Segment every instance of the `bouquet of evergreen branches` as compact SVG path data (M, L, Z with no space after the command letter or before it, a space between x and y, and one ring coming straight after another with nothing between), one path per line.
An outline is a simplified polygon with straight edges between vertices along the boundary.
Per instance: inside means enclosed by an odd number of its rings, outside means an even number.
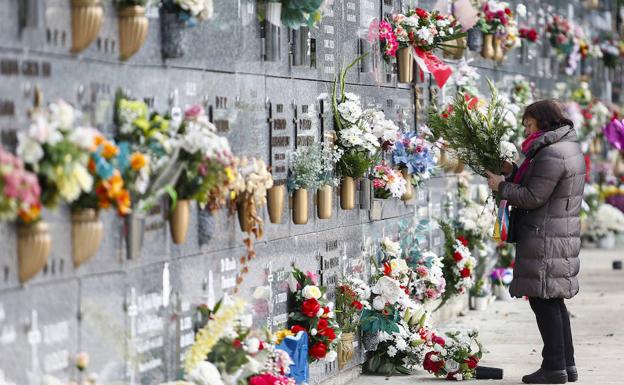
M485 177L487 170L501 175L504 161L513 161L515 153L507 140L509 127L505 120L507 112L505 102L500 98L494 85L488 80L491 95L491 99L486 106L481 106L478 97L458 92L453 102L446 110L441 113L435 109L429 111L429 127L436 138L443 138L449 147L456 151L458 159L470 167L478 174Z

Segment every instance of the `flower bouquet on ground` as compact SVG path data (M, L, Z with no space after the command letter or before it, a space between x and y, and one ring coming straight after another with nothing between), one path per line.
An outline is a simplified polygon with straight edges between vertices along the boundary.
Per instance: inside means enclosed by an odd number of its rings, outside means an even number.
M325 298L326 288L318 286L312 274L306 274L294 267L292 275L296 283L296 291L292 293L291 304L291 311L289 315L290 330L294 335L303 330L308 334L309 342L309 350L308 361L313 362L323 360L327 362L333 362L337 356L337 344L340 338L341 331L334 317L333 304L328 302Z
M338 363L341 368L351 361L354 355L354 343L359 332L361 313L364 309L372 309L369 300L372 291L369 286L363 281L357 278L349 276L344 276L340 281L336 289L336 307L335 312L337 321L342 333L338 346Z
M206 307L199 308L207 322L197 334L195 342L187 352L184 363L185 378L189 384L203 385L208 384L214 385L237 384L262 385L266 384L281 385L295 385L294 380L287 377L289 373L289 367L292 361L286 352L276 349L272 343L253 335L245 319L245 303L239 300L233 302L225 303L219 302L213 310Z
M444 139L450 148L456 152L458 159L469 166L479 175L486 176L486 169L501 175L503 162L512 159L507 159L506 149L514 146L507 146L505 140L508 136L508 125L505 120L508 112L494 85L488 81L492 99L484 106L480 106L479 98L458 92L453 103L441 114L433 108L429 114L429 125L435 137Z
M439 223L445 235L444 255L443 260L444 263L443 268L444 277L446 282L446 289L442 297L442 302L439 306L438 309L455 296L466 293L466 291L470 289L474 283L473 271L476 266L476 261L470 252L468 240L462 236L456 236L455 232L451 224L441 221Z
M407 192L407 181L399 171L393 169L384 162L382 163L374 167L371 175L374 191L374 196L379 199L400 198Z
M444 377L448 380L452 380L461 381L475 378L476 368L483 355L483 348L478 338L478 333L475 329L466 333L455 331L446 333L446 338L432 350L426 353L423 363L423 368L437 377Z

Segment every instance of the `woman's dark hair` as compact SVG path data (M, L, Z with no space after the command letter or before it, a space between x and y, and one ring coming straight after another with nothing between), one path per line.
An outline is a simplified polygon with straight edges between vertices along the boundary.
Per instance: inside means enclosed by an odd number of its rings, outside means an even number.
M534 118L537 122L538 128L542 131L549 131L554 130L563 126L569 126L573 129L574 123L564 115L559 103L554 100L542 100L535 102L526 107L522 119L523 124L527 118Z

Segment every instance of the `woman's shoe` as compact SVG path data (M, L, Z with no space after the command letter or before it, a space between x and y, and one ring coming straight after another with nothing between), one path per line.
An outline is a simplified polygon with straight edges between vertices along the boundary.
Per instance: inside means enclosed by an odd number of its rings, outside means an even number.
M569 382L576 382L578 379L578 374L577 370L575 366L567 366L566 371L567 371L568 381Z
M548 370L541 368L539 370L529 375L525 375L522 379L523 383L532 384L565 384L568 380L568 376L566 370Z

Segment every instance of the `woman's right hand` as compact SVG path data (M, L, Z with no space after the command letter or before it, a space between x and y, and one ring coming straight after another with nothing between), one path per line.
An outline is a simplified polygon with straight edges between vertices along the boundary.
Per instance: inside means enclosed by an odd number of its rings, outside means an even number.
M502 168L503 174L503 175L507 176L511 174L512 173L514 169L514 165L511 162L505 161L504 160Z

